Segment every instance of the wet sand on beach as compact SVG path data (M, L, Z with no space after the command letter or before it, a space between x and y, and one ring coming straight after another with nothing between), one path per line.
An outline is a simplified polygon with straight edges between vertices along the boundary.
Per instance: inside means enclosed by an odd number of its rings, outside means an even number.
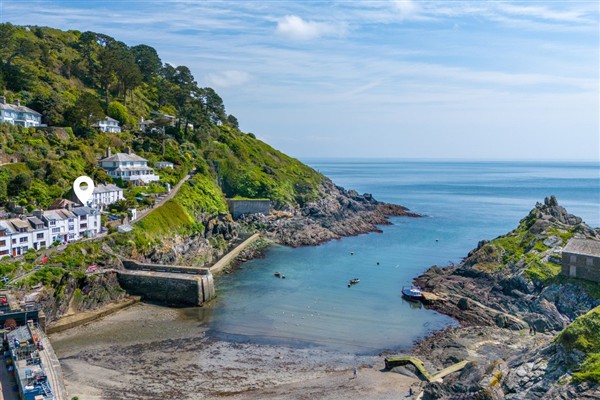
M81 399L156 399L163 398L196 399L229 397L233 399L308 398L340 399L346 398L380 399L405 397L411 384L416 384L417 380L395 373L382 371L383 357L336 353L315 348L296 348L273 345L233 342L212 339L206 335L206 327L202 314L211 310L204 308L179 310L146 304L138 304L129 308L89 324L51 335L51 340L62 366L69 397L77 396ZM358 367L357 379L353 375L353 367Z

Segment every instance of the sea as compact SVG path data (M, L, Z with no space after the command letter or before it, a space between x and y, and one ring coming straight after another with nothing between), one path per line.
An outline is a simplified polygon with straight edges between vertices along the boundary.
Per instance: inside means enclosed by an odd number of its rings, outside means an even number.
M600 164L596 162L500 162L401 160L341 160L307 159L303 161L333 180L337 185L363 193L371 193L377 200L403 205L424 218L395 217L390 219L391 225L381 227L382 233L372 233L331 241L319 246L296 248L273 246L267 250L264 258L247 261L232 273L216 278L218 296L209 313L203 313L209 336L225 340L307 347L359 354L369 354L407 349L416 341L435 331L458 324L449 317L424 308L420 304L404 300L401 295L402 287L411 285L414 278L433 265L445 266L458 263L483 239L492 239L515 228L537 203L552 195L571 213L581 217L591 227L600 227ZM348 280L359 277L360 283L348 287ZM274 277L276 271L285 275L285 279Z

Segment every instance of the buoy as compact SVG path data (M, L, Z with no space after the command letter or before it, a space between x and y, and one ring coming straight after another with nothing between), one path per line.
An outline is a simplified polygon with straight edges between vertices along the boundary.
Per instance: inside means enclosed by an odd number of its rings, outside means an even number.
M354 252L351 252L350 255L354 255Z
M285 275L282 275L281 278L284 279L285 279Z
M377 261L377 265L380 265L379 261L378 263Z

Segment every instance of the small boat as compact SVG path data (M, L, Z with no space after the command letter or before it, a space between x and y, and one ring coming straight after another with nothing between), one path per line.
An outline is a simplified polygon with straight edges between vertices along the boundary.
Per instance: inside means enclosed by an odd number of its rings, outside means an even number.
M423 295L421 290L418 288L413 286L411 287L403 287L402 290L402 295L408 299L411 300L419 300L423 299Z
M275 272L274 275L276 277L280 277L281 276L280 272Z
M353 278L349 280L349 284L356 284L360 282L360 279L358 278Z

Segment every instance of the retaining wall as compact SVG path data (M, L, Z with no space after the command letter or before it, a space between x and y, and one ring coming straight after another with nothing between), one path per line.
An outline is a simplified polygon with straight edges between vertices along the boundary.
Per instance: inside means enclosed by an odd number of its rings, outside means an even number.
M141 296L145 300L155 301L173 306L199 306L210 300L215 296L214 283L212 275L208 270L206 275L191 275L172 273L151 272L145 271L118 271L118 277L119 283L128 293Z

